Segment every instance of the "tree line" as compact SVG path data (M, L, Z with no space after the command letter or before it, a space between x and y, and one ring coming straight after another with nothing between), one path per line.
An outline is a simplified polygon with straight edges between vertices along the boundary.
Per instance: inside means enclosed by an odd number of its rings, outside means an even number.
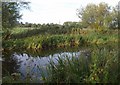
M76 28L86 28L99 29L97 30L102 29L107 29L111 28L116 29L118 28L118 23L119 19L118 14L118 5L115 6L117 7L112 7L110 6L106 3L102 2L102 3L97 4L99 5L93 4L89 4L85 7L84 7L77 9L77 15L80 19L80 22L64 22L63 27L67 28L71 27ZM40 25L42 24L26 23L24 24L18 21L22 18L22 14L21 16L20 12L23 8L27 8L27 9L29 8L29 4L31 3L27 2L2 2L2 26L3 30L6 29L14 28L15 26L28 27L34 27L49 26L53 26L53 27L57 25L59 26L61 25L50 23L52 24L44 24Z
M52 28L56 27L69 28L83 28L82 24L80 22L76 22L66 21L68 22L64 22L63 25L59 24L49 23L45 24L41 24L31 23L26 22L26 23L21 22L17 24L19 25L16 26L23 27L29 27L34 28L47 27L54 27Z

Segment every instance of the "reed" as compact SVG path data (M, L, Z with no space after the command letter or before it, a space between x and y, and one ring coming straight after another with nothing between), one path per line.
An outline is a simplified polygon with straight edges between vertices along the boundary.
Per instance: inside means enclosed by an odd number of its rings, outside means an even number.
M83 55L78 58L77 59L74 55L70 60L66 55L66 60L59 57L58 62L58 64L53 64L55 63L51 61L49 68L49 71L48 71L50 75L46 78L45 82L50 83L68 83L66 84L75 83L117 83L119 82L118 75L119 77L119 73L118 71L120 63L118 61L118 49L111 47L111 48L104 46L106 47L92 48L91 56L86 59L87 58Z
M110 43L118 43L118 35L117 31L112 33L111 35L108 33L101 32L103 33L101 33L93 31L91 31L86 34L62 34L58 35L60 34L56 34L50 35L51 34L43 35L39 35L23 38L19 39L15 39L3 40L3 48L18 49L16 48L32 49L51 49L55 47L57 48L61 47L65 47L80 46L94 45L94 44L98 45L102 45Z

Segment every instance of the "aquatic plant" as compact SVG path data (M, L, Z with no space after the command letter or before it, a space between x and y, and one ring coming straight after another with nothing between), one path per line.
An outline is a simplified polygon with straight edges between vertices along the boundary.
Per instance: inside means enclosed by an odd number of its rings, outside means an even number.
M70 60L66 55L67 60L65 60L59 57L58 62L58 64L54 64L54 62L51 62L49 67L49 71L48 71L50 75L46 78L45 82L50 83L81 83L117 83L119 82L118 77L119 73L118 71L119 65L118 58L118 54L117 50L119 49L115 48L111 49L112 47L110 49L106 47L100 47L98 48L92 48L91 56L86 59L85 55L81 56L80 57L76 59L76 58L74 55Z

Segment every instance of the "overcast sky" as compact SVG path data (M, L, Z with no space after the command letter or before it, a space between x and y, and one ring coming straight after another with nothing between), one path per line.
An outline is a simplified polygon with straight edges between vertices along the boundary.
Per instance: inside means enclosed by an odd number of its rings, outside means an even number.
M80 8L81 6L85 7L88 3L93 3L97 4L101 2L105 2L109 4L108 5L112 6L116 6L118 4L119 0L27 0L25 1L29 1L32 3L30 4L31 10L22 10L22 12L20 12L24 15L23 16L21 21L23 22L36 23L42 23L40 24L47 23L59 23L61 24L66 21L77 21L81 20L77 17L76 13L77 13L76 9Z

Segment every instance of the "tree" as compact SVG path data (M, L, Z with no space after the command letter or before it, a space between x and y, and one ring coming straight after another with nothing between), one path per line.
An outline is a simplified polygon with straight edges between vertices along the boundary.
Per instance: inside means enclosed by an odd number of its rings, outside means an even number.
M119 10L119 6L118 5L115 7L113 7L113 10L111 14L112 18L112 22L110 24L110 28L117 29L119 26L118 27L119 23L118 25L119 21L119 15L118 17Z
M27 8L29 9L29 4L28 6L29 2L2 2L2 27L3 29L2 30L4 31L3 35L3 39L8 39L11 33L10 34L10 29L14 27L18 24L19 19L21 19L22 15L20 14L20 10L24 8L28 9Z
M15 27L18 22L19 18L20 20L22 16L20 13L20 10L23 8L29 8L28 4L30 3L28 2L2 2L2 28L4 29L11 28Z
M102 29L104 29L109 27L112 20L112 18L110 10L110 6L107 6L109 5L103 2L97 5L93 4L89 4L85 7L87 8L78 9L78 16L82 21L83 24L87 26L89 26L94 29L99 29L97 30Z

